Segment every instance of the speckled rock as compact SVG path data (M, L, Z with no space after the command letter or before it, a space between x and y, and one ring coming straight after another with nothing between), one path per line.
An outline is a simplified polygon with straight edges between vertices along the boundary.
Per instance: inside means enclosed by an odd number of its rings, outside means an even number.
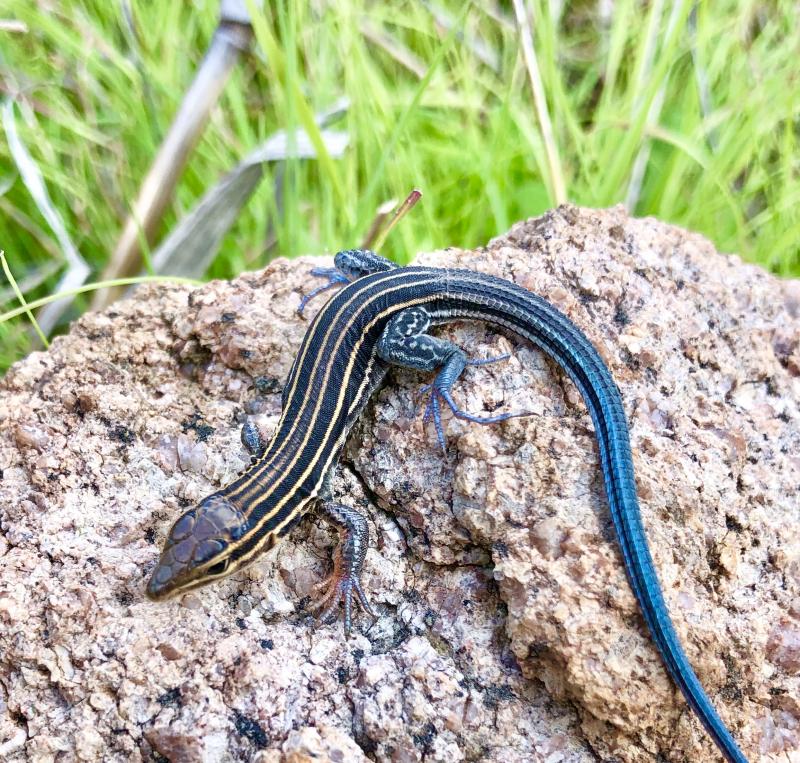
M539 761L719 761L719 756L662 668L627 584L607 511L591 422L575 388L551 361L523 342L472 323L441 330L480 359L511 351L509 361L467 369L455 395L468 411L527 410L536 414L487 428L446 417L447 456L418 414L420 375L394 370L352 435L334 487L341 501L364 508L375 544L368 554L364 583L380 616L345 641L340 624L319 626L310 613L315 586L326 574L336 533L314 515L245 572L172 602L152 604L142 591L170 522L181 509L233 478L247 462L238 431L249 414L267 431L278 419L282 383L320 297L299 318L294 311L309 283L307 258L198 288L151 285L102 314L85 315L45 353L35 353L11 369L0 385L0 757L10 761L409 761ZM586 331L612 369L628 412L644 520L669 606L692 664L751 761L800 761L800 286L716 253L704 239L655 221L629 219L621 209L594 211L563 207L473 251L450 250L419 256L421 264L468 267L502 276L549 298Z

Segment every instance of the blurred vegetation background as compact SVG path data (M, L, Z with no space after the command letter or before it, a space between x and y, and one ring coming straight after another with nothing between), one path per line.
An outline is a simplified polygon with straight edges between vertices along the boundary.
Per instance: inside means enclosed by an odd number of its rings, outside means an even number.
M280 129L293 134L307 116L347 103L332 128L347 134L348 146L340 157L288 158L265 166L264 178L227 235L206 276L226 278L259 267L275 256L330 252L361 243L381 204L420 187L424 199L392 233L382 251L402 263L421 250L453 245L471 248L506 230L515 221L541 213L564 199L591 207L624 203L635 215L652 215L706 234L722 251L733 251L781 275L800 275L800 108L798 7L794 0L717 0L713 3L657 0L515 0L511 2L320 0L299 4L284 0L266 5L255 21L252 51L241 57L184 172L160 228L160 239L238 162ZM218 21L219 2L168 3L145 0L0 0L0 97L4 100L0 153L0 248L23 295L29 302L56 290L68 256L12 151L9 130L15 131L34 163L71 242L97 279L108 261L142 181L203 56ZM0 277L0 371L38 343L25 316L7 318L20 301L7 277ZM63 316L62 327L89 304L82 295ZM531 83L541 79L540 98Z

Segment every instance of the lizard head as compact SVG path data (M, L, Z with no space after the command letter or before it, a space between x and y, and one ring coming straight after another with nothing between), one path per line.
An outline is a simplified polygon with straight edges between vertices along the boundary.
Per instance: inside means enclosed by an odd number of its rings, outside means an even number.
M224 496L215 494L208 497L179 517L170 530L158 562L151 576L146 591L148 598L155 600L162 600L198 587L230 574L239 567L232 555L247 528L247 522L240 510Z

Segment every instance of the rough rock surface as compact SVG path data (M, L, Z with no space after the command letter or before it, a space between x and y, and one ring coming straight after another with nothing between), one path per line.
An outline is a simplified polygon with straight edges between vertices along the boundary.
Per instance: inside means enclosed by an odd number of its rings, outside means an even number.
M104 313L86 315L46 353L35 353L11 369L0 386L0 759L12 761L499 761L717 761L720 757L664 672L628 587L610 525L590 419L574 387L552 362L524 343L471 323L442 330L480 359L511 350L511 361L468 369L455 394L467 410L526 409L538 414L487 428L446 417L447 457L415 411L420 375L393 371L351 438L335 487L342 500L367 510L375 543L367 559L365 585L381 617L345 641L340 623L320 627L309 612L315 585L325 576L335 535L320 518L306 518L286 541L244 573L159 606L144 599L143 587L170 522L180 510L232 478L247 460L238 437L246 413L267 430L278 418L281 386L319 297L301 319L294 311L309 285L309 260L281 261L229 283L149 287ZM519 225L483 250L427 253L419 263L473 268L510 279L550 299L586 331L612 368L628 411L644 519L669 606L696 672L751 761L800 761L800 288L715 251L704 239L655 221L629 219L622 210L594 211L566 207Z

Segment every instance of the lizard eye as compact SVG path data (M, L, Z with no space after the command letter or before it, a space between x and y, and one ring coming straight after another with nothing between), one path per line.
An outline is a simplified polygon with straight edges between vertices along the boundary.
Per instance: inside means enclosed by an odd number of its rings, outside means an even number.
M214 576L223 574L227 569L229 565L229 561L230 560L226 559L210 567L207 571L208 574Z

